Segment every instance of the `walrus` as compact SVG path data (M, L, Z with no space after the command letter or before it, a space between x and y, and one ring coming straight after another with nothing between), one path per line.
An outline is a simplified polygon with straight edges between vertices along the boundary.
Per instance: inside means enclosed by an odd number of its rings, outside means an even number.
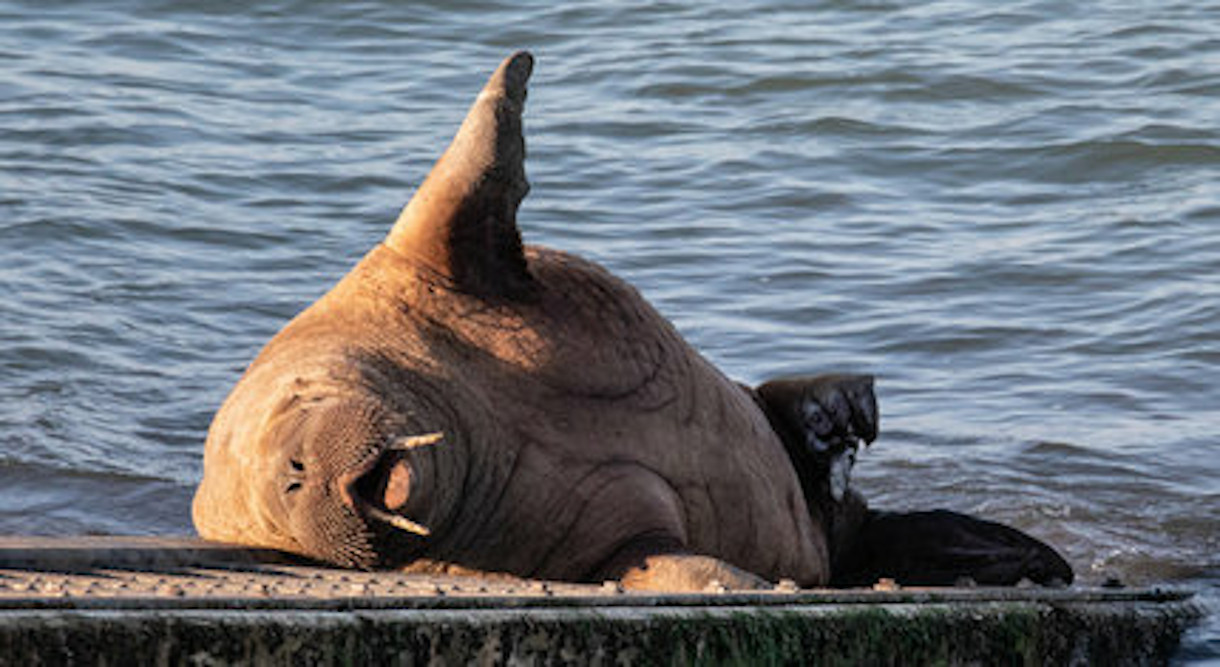
M527 191L522 114L534 58L523 51L505 59L482 90L459 130L385 238L325 295L290 321L251 363L214 418L205 445L204 474L193 501L193 523L205 539L275 548L341 567L475 573L582 582L616 580L633 589L701 590L710 585L752 589L787 579L805 587L864 584L885 576L909 585L973 579L980 583L1071 582L1071 568L1053 549L1014 529L950 512L896 514L873 511L846 482L856 450L877 438L879 419L872 376L835 374L779 379L756 388L735 384L699 354L635 289L596 264L559 250L522 244L517 210Z

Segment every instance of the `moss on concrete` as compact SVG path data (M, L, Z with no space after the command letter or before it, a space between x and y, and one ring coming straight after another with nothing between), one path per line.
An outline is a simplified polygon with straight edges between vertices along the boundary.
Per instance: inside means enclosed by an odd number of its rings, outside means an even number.
M1188 606L1159 604L1053 605L1022 602L975 605L843 605L766 608L619 608L305 611L137 610L116 611L30 610L0 612L0 664L23 665L99 664L196 665L359 665L476 664L669 665L712 664L747 665L967 664L972 663L1031 665L1090 662L1094 664L1149 664L1166 660L1190 614Z

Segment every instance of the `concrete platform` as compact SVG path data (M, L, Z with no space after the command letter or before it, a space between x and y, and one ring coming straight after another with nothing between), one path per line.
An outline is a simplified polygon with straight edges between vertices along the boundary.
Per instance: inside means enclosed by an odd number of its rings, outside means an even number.
M188 538L0 538L0 665L119 664L685 664L689 663L826 664L1018 663L1023 664L1156 664L1167 661L1184 629L1201 615L1189 592L1161 589L1008 588L800 590L791 585L764 592L723 591L664 595L624 592L616 584L582 585L503 578L497 580L345 571L302 564L276 552L217 545Z

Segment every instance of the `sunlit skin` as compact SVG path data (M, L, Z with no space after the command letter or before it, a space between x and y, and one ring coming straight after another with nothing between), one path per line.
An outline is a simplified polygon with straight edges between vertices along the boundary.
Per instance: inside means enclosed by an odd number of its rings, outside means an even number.
M860 549L876 536L877 517L847 485L855 449L877 437L878 415L871 377L844 375L791 379L752 389L732 382L701 356L630 286L595 264L561 251L523 244L515 218L527 190L521 115L533 58L523 52L506 59L483 89L455 138L384 240L326 295L291 321L259 354L220 409L208 434L204 476L193 505L196 528L207 539L273 547L346 567L506 573L524 577L577 581L617 580L639 589L700 590L712 584L755 589L786 578L808 587L833 582L832 565L850 552L871 563L877 559ZM1025 536L1027 542L997 544L986 559L1011 563L1001 578L1070 579L1070 569L1048 548ZM981 522L964 517L943 535L968 534L974 545L992 535ZM958 575L979 574L968 562Z

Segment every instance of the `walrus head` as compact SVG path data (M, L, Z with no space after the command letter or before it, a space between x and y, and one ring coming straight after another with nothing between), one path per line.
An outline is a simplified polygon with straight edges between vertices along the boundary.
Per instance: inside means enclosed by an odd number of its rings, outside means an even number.
M232 471L202 486L195 502L196 522L215 531L219 524L232 532L209 537L245 542L243 532L258 534L278 548L350 567L377 567L380 555L411 548L402 535L428 537L428 527L410 518L410 512L427 503L431 479L427 477L433 456L420 452L443 442L442 432L393 438L394 430L375 407L324 399L309 407L288 407L268 419L266 432L246 452L254 456L237 458L238 451L228 450L228 458L217 458L212 465L228 464ZM244 491L246 503L233 503ZM206 506L214 498L223 508ZM216 509L220 518L208 514ZM386 543L399 543L395 550Z
M214 421L205 454L205 474L194 499L193 518L200 535L213 540L267 545L349 567L374 567L388 554L399 557L431 532L426 509L435 480L435 449L463 439L463 426L438 391L362 398L363 386L428 388L430 380L422 376L402 377L404 365L343 336L358 327L375 340L385 318L396 316L368 294L393 283L397 310L413 311L420 295L435 292L475 295L486 303L505 298L528 299L532 283L516 222L516 212L529 187L523 167L525 152L521 117L534 58L524 51L505 60L486 83L451 144L405 208L383 244L314 307L314 317L305 312L273 339L251 366ZM464 468L455 464L443 466L452 474Z

